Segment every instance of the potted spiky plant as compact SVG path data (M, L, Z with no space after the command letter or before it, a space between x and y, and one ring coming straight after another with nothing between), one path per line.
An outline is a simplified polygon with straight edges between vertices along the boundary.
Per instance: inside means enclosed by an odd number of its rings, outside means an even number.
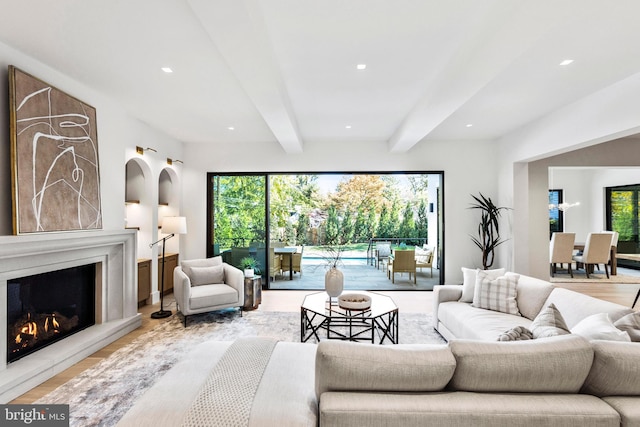
M494 204L490 198L486 197L480 192L479 196L471 195L475 202L471 204L470 209L479 209L481 212L481 217L477 231L477 236L470 235L472 240L482 251L482 261L483 269L487 270L493 265L495 248L509 239L501 239L499 228L499 220L501 215L504 210L511 209L507 207L499 207Z
M255 258L251 257L245 257L240 260L240 268L244 270L244 274L246 278L254 277L254 273L260 273L259 268L260 264Z

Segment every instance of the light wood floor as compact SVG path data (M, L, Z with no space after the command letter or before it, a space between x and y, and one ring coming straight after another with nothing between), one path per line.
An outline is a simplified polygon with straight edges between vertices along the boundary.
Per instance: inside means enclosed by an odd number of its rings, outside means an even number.
M97 352L9 403L24 404L30 404L99 362L144 333L152 329L160 322L166 321L166 319L151 319L150 314L159 309L159 304L149 305L139 308L142 315L142 326L134 331ZM602 284L585 282L587 283L559 283L554 285L574 290L598 298L627 306L631 305L640 285L634 284ZM263 292L262 303L258 309L262 311L283 311L298 312L304 296L310 291L286 291L270 290ZM400 312L427 313L432 313L433 292L426 292L400 291L396 292L379 292L391 296L399 307ZM171 294L165 297L165 308L169 308L175 311L175 303ZM640 304L636 304L636 310L640 310Z

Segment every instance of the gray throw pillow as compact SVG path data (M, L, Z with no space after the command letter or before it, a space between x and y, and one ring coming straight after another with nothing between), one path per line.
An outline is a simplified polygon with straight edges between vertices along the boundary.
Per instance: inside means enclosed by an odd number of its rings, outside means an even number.
M224 283L224 265L217 265L219 266L203 267L191 267L191 272L189 276L192 286L206 285L213 284L220 284Z
M525 327L521 326L517 326L505 332L498 337L497 341L516 341L529 340L533 339L533 334L530 330Z
M623 331L627 332L633 342L640 342L640 312L634 312L636 313L631 313L614 322L614 326Z
M541 310L540 312L533 321L530 328L535 339L560 335L571 334L562 316L554 304L550 304L549 306Z

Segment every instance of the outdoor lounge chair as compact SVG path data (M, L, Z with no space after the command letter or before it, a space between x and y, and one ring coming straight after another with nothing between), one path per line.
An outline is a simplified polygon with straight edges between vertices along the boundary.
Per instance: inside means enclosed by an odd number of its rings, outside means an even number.
M413 273L413 281L415 285L417 283L416 274L416 269L415 250L396 250L392 258L390 258L388 266L387 275L392 281L392 283L395 283L395 273L409 273L409 281Z

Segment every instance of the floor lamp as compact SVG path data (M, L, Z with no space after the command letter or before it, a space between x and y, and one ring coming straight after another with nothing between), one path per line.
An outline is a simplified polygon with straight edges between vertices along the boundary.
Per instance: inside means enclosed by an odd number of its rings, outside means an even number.
M177 217L164 217L162 223L161 233L168 235L149 245L151 248L162 241L162 258L161 281L160 310L152 313L150 317L154 319L158 319L168 317L173 313L169 310L164 310L163 302L164 294L164 281L165 271L164 267L165 261L165 251L166 241L177 234L187 234L186 217Z

